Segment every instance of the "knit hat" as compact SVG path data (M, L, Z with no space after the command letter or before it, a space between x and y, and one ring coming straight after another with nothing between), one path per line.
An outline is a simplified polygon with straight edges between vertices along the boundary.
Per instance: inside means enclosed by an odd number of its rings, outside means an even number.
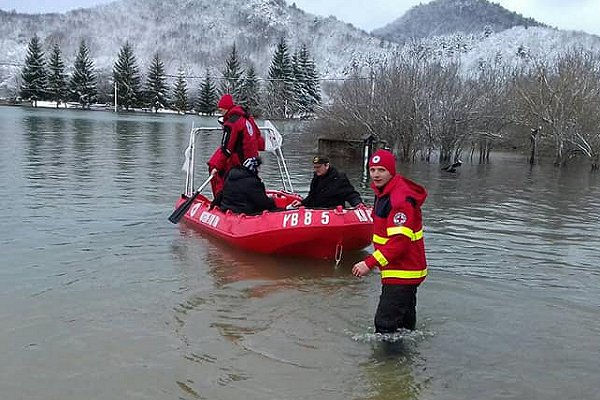
M256 173L258 172L258 168L262 163L262 159L259 157L251 157L246 159L243 163L243 167L252 172Z
M232 108L235 104L234 104L232 96L229 94L224 94L218 102L217 107L221 109L225 109L228 110Z
M390 152L386 150L378 149L372 156L369 161L369 167L373 167L375 166L384 168L388 170L392 176L396 175L396 161L394 155Z

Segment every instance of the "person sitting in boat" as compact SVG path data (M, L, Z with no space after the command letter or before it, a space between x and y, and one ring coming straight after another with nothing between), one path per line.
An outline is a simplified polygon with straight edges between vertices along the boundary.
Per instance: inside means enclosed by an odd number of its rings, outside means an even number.
M217 196L211 206L218 206L224 211L229 210L235 213L243 213L249 215L261 214L264 210L275 211L279 210L275 205L274 200L267 196L264 184L257 174L262 161L259 157L252 157L245 160L243 165L232 168L229 172L224 183L223 189Z
M363 203L362 198L350 182L345 173L339 171L331 165L328 158L323 156L318 155L313 158L313 168L314 172L308 195L301 201L296 200L289 206L294 207L304 206L310 208L335 208L339 206L345 207L346 201L351 207L355 207Z
M241 106L235 104L233 97L229 94L224 94L218 102L217 106L223 117L222 121L223 133L221 143L207 163L208 164L209 172L213 177L211 181L211 185L214 198L222 190L227 173L234 167L240 166L243 161L249 158L257 158L260 150L264 150L265 146L265 142L253 117Z

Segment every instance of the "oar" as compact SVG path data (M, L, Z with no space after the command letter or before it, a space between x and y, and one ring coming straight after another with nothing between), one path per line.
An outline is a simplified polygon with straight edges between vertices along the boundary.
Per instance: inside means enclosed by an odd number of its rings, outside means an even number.
M210 182L214 175L210 175L203 183L194 193L194 194L190 197L173 212L168 218L171 223L177 224L180 220L185 214L188 210L196 198L200 193L208 184Z

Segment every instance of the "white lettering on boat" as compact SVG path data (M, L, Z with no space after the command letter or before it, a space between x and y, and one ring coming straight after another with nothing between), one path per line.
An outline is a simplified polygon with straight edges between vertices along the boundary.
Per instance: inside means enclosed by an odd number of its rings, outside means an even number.
M372 218L370 214L361 209L355 209L354 212L360 222L367 222L371 221L372 223Z
M298 223L298 213L292 213L284 215L283 224L283 228L290 226L296 226Z
M304 225L310 225L312 222L312 213L310 212L305 212L304 219Z
M283 218L282 225L283 228L290 227L298 226L299 223L302 222L304 226L308 226L312 225L315 221L319 221L322 225L326 225L330 223L330 215L329 211L324 211L320 213L320 219L314 218L313 220L313 212L305 211L304 215L302 220L298 212L292 213L286 213Z
M195 203L191 208L189 213L190 217L193 217L196 213L198 209L201 205L200 203Z
M213 227L217 227L218 223L219 223L220 217L211 213L205 211L200 215L199 220L200 222Z

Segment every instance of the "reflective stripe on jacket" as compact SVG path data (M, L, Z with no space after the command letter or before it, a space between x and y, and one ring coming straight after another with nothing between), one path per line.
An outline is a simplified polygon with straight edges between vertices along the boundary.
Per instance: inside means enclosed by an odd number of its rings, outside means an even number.
M427 277L427 268L423 236L423 229L421 213L421 207L426 197L426 190L419 185L399 175L395 175L382 191L374 187L376 198L373 210L374 232L373 238L374 252L364 260L370 268L379 267L383 284L395 284L418 285Z

